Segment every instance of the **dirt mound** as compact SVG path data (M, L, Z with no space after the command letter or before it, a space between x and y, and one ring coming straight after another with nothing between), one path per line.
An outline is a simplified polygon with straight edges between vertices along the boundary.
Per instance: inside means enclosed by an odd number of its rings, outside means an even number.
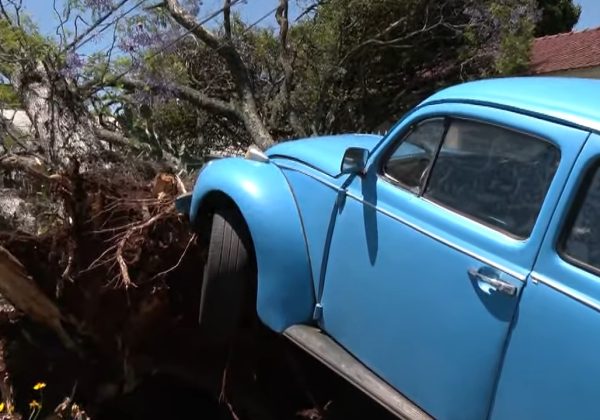
M191 184L160 168L131 164L96 166L88 162L84 173L77 164L68 173L38 176L29 185L31 192L46 198L36 209L59 209L49 215L36 214L36 220L46 220L39 234L15 229L0 231L0 345L0 390L2 394L1 418L35 417L53 419L124 419L185 418L189 412L197 418L220 419L353 418L363 418L365 407L372 419L385 413L283 339L267 331L251 314L247 324L252 325L229 350L215 348L198 334L197 320L202 268L205 250L184 219L174 209L174 198Z

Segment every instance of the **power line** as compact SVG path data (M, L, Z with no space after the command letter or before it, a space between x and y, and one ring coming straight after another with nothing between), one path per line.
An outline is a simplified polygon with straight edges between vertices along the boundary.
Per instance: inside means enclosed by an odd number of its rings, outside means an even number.
M73 45L74 48L79 48L86 44L94 38L102 33L121 19L125 17L141 6L146 0L141 0L125 12L109 23L105 25L102 29L100 29L96 35L91 36L83 41L78 45Z
M125 4L128 0L123 0L115 6L113 6L109 11L94 22L82 35L76 36L74 40L64 48L64 52L72 48L77 46L80 41L91 33L107 19Z
M267 18L279 8L279 6L276 6L276 7L272 9L261 17L251 24L241 32L240 36L242 36L248 33L252 29ZM215 49L215 52L217 52L225 46L223 45Z
M157 56L174 45L180 41L195 30L199 28L206 23L212 20L216 17L220 15L223 11L234 6L239 3L246 0L233 0L230 4L219 9L212 13L208 16L195 24L181 35L166 45L162 47L157 51L145 59L150 60Z
M278 5L257 20L246 28L242 33L242 35L246 34L248 32L252 29L271 15L271 14L276 12L279 7Z

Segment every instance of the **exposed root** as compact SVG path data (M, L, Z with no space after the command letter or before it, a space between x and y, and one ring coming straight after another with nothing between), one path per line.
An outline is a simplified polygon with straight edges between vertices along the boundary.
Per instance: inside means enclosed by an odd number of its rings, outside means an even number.
M7 368L5 360L6 358L6 340L0 338L0 392L2 396L2 402L4 405L4 410L10 417L9 418L16 420L21 418L21 416L15 413L15 405L13 385L12 384L10 375Z
M191 244L196 240L197 236L196 234L192 234L185 248L176 264L168 269L160 272L150 279L153 280L157 278L162 277L175 270L179 267L185 257L186 256Z
M136 287L135 283L131 279L126 261L123 256L123 253L128 240L136 233L144 230L155 224L167 215L175 208L170 205L166 210L152 217L146 221L129 228L119 241L116 252L116 259L118 263L121 274L121 281L126 290L131 286Z

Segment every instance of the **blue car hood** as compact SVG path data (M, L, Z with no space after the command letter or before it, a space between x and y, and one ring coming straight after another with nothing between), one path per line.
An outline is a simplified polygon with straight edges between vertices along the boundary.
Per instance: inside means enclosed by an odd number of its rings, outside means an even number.
M343 135L327 136L310 138L284 142L271 147L265 152L269 157L274 158L280 157L293 159L302 162L323 172L333 177L339 175L341 163L345 150L350 147L359 147L367 149L370 151L377 145L383 136L360 134L345 134Z

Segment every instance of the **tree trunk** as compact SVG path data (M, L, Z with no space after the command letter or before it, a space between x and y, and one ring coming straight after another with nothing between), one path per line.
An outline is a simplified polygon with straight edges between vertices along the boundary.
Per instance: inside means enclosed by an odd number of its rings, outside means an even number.
M25 67L16 71L11 76L11 82L19 93L24 109L31 121L36 143L31 145L34 151L42 154L51 166L64 167L68 162L69 158L76 158L89 155L91 152L100 150L100 145L93 135L93 121L87 110L71 88L69 81L45 63L38 62L33 69Z

